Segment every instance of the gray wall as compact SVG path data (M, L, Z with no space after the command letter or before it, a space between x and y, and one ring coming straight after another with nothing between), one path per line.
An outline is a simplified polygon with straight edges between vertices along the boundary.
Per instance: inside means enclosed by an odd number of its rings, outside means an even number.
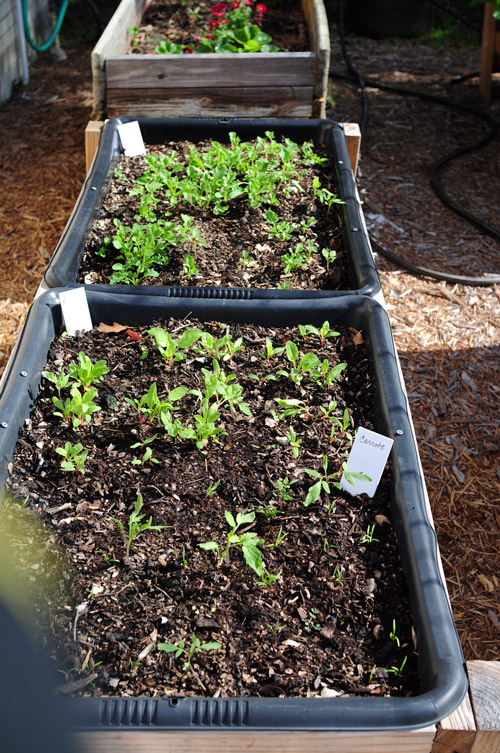
M21 46L23 32L18 27L15 0L0 0L0 104L10 97L13 83L22 80ZM29 0L29 7L30 27L32 36L37 42L44 41L39 39L37 33L47 33L48 13L48 0ZM34 52L28 45L28 56L31 61L35 56Z

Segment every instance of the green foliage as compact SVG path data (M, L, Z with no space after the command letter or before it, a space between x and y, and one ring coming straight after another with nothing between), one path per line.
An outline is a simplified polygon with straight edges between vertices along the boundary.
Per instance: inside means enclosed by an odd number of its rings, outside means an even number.
M176 659L184 655L185 659L183 665L183 669L186 670L191 669L191 663L194 656L198 653L214 650L217 650L221 648L221 643L213 641L202 644L193 631L191 644L188 648L185 641L181 640L176 643L166 642L168 643L158 643L157 648L167 653L173 653Z
M78 443L74 445L69 441L65 443L64 449L59 447L54 450L65 458L65 460L61 461L61 468L67 471L85 474L85 462L88 455L88 450L84 450L82 444Z
M70 390L70 398L66 398L63 404L61 399L55 396L51 397L54 405L58 410L54 411L53 415L64 418L67 423L71 423L74 429L78 429L83 424L90 422L92 414L102 409L93 402L98 393L96 388L92 388L88 389L82 394L76 385L73 385Z
M111 518L119 527L125 543L126 549L125 560L129 559L131 545L137 536L142 532L148 530L160 531L166 526L158 525L152 525L152 515L147 522L141 522L146 515L140 511L143 507L143 495L139 493L135 502L133 511L130 513L126 527L122 521L112 517Z
M107 374L109 371L105 360L101 360L93 364L88 356L81 351L78 356L79 360L78 364L71 363L69 366L69 375L77 385L86 389L94 382L101 381L103 375Z

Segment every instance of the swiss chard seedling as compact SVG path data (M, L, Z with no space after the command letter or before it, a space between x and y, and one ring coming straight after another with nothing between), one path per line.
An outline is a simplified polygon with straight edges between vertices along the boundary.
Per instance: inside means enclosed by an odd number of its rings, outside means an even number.
M133 511L130 514L127 522L127 526L121 521L113 517L110 518L118 525L124 540L126 548L125 559L127 562L129 559L131 545L137 536L144 531L150 530L157 531L163 530L166 526L158 525L152 525L152 515L147 522L141 522L145 516L145 513L141 513L143 506L143 495L139 493L135 502Z

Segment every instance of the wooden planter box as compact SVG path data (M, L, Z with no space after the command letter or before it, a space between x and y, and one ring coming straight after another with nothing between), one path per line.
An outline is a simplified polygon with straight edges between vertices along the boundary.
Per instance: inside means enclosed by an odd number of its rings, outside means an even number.
M330 45L327 17L323 0L301 0L310 40L311 52L199 54L190 56L163 54L126 54L130 38L130 28L139 24L147 4L145 0L122 0L91 55L93 79L94 117L129 115L144 117L230 117L324 117L327 91Z

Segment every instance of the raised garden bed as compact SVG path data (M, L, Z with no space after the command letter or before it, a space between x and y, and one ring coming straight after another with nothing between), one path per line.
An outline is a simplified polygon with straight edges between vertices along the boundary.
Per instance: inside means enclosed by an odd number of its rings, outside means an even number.
M92 53L94 117L125 115L140 117L270 117L324 117L327 93L330 46L327 16L322 0L302 0L301 5L307 31L306 35L297 30L297 35L309 37L309 51L297 52L196 54L190 55L162 54L130 54L132 37L130 29L140 24L147 3L142 0L122 0ZM288 17L289 9L285 7L283 14Z
M341 126L326 120L267 120L243 121L139 119L139 124L150 154L146 157L123 157L118 131L120 124L130 122L132 118L116 118L105 125L96 159L62 238L43 278L48 288L80 282L89 284L130 283L152 286L169 286L172 295L295 298L357 294L375 295L381 290L365 226ZM133 266L119 273L113 264L124 264L115 242L120 226L131 228L135 225L153 227L155 255L169 257L165 263L156 263L145 274L143 262L139 276L133 276L138 270L135 251ZM208 192L221 190L220 168L229 187L227 168L215 166L241 152L242 168L232 167L231 199L210 196ZM203 165L189 168L197 175L187 187L188 168L180 165L189 160ZM284 183L264 187L282 171ZM290 140L294 154L288 163L286 139ZM185 265L188 256L195 271ZM163 240L170 231L173 241Z
M72 722L77 727L175 729L226 728L253 730L391 730L426 726L451 713L466 690L465 673L446 595L413 434L387 317L382 308L368 298L308 302L307 311L295 302L207 301L88 292L93 322L123 322L128 328L56 339L48 362L54 374L84 351L95 361L109 351L110 370L97 385L100 410L84 428L67 428L51 415L55 385L45 377L31 420L22 431L10 482L15 494L47 522L78 570L62 603L72 606L71 613L52 623L65 638L66 661L78 662L79 678L74 691L95 696L68 700ZM162 399L185 380L203 390L202 368L210 366L210 357L196 353L185 343L187 359L165 363L145 330L158 323L176 337L197 326L219 337L231 332L234 344L246 347L220 363L225 374L236 376L252 406L250 418L239 402L223 417L225 434L196 448L194 438L171 441L163 427L139 421L138 413L122 400L123 390L136 399L156 380ZM6 480L18 433L31 412L51 343L62 327L58 291L48 292L34 304L8 371L0 403L2 478ZM325 453L334 482L345 446L336 434L331 446L320 415L330 408L331 398L337 398L340 422L348 410L349 430L359 422L395 439L389 472L372 501L335 490L306 504L313 482L303 467L321 469ZM198 546L207 541L224 542L228 527L224 510L257 516L247 524L269 543L286 534L279 546L265 549L266 574L280 576L265 586L235 547L228 562L214 562L215 553ZM307 375L295 386L278 370L291 367L286 343L293 339L303 350L350 364L328 388L311 385ZM277 386L303 401L309 413L285 418L296 430L298 459L270 409ZM126 554L118 520L125 526L140 492L153 524L173 527L139 534ZM212 647L198 653L186 669L158 649L158 643L191 643L193 632ZM85 475L63 471L55 447L66 443L81 441L89 450ZM296 331L298 323L319 328L327 320L340 329L341 338L327 337L322 345L316 333ZM275 495L277 477L296 481L292 501ZM334 670L340 645L354 637L361 641ZM277 375L277 381L249 377L262 364ZM396 538L406 586L390 557ZM268 337L286 353L262 358ZM131 624L123 611L120 632L115 610L125 605L135 613ZM163 460L159 468L143 454L148 446ZM373 600L372 623L362 624L361 614ZM136 690L145 697L140 712L131 694ZM379 598L387 588L392 603L381 608ZM179 405L178 416L186 427L190 421ZM375 652L370 659L361 659L360 648ZM112 431L99 447L99 431ZM234 586L237 609L228 608ZM274 518L263 511L270 506L279 511ZM76 624L75 609L87 600ZM413 623L404 595L408 587ZM239 611L242 622L226 622ZM123 698L97 697L121 692ZM348 598L343 590L355 586ZM133 389L131 377L141 380Z

